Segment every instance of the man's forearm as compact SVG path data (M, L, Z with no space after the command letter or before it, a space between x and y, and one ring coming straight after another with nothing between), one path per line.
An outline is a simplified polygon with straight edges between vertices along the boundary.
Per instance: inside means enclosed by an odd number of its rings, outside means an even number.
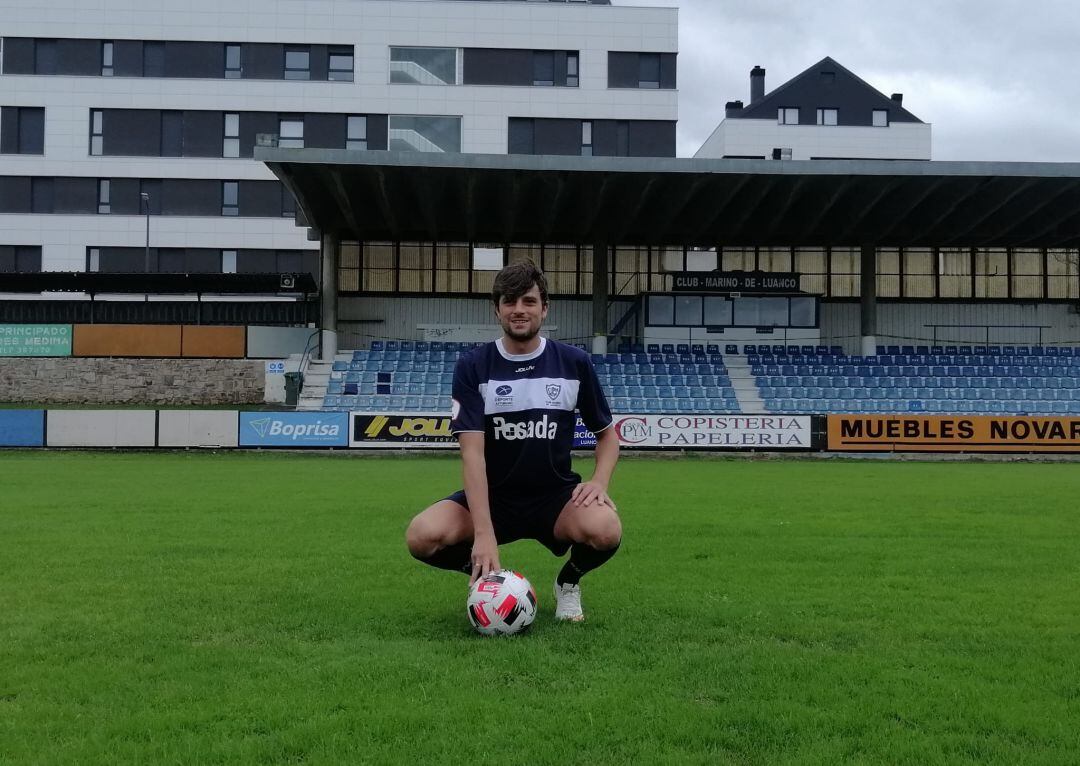
M464 488L468 502L474 530L474 535L494 534L493 525L491 519L485 459L481 456L463 456L463 472Z
M593 475L592 481L602 484L605 489L609 486L619 453L619 441L613 425L597 434L597 444L595 454L596 463Z

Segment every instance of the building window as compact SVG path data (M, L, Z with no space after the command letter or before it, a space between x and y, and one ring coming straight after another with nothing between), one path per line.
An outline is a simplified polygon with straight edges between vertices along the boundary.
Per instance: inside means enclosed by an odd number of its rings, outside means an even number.
M660 89L660 55L657 53L641 53L639 57L639 82L638 87L645 89Z
M430 85L455 85L460 83L458 61L458 48L391 47L390 52L390 83Z
M238 202L238 181L222 181L222 201L221 216L227 216L234 217L239 215Z
M794 108L782 107L778 109L778 124L785 125L795 125L799 124L799 108Z
M165 69L165 50L164 43L159 41L146 41L143 45L143 77L164 77Z
M306 47L286 47L285 54L284 79L289 80L310 80L310 50Z
M459 153L461 149L461 118L444 116L404 115L390 115L389 120L389 150L397 150L442 153Z
M103 152L103 114L102 110L91 110L90 152L94 156L100 156Z
M817 124L827 126L836 126L838 123L838 110L834 108L819 108L817 111Z
M109 179L99 179L98 184L98 201L97 212L100 214L107 214L111 213L111 183Z
M45 109L40 107L0 107L0 122L9 129L0 138L0 154L44 154L44 131Z
M351 47L331 47L329 50L329 58L328 79L332 81L353 81L354 77L354 55Z
M592 131L593 125L592 121L583 121L581 124L581 156L592 156L593 152L593 138Z
M224 129L222 151L222 157L229 158L236 158L240 156L239 125L239 113L224 113Z
M237 250L221 250L221 273L226 274L233 274L237 273Z
M889 123L888 110L873 110L872 115L872 126L877 127L888 127Z
M110 41L104 41L101 47L101 76L112 76L114 72L113 65L114 44Z
M304 123L302 118L290 117L288 118L281 118L279 122L279 139L278 146L281 148L304 148Z
M566 85L569 87L577 87L579 84L579 54L576 52L569 52L567 55L567 78Z
M346 149L353 150L367 150L367 116L350 115L347 119L347 130Z
M535 51L533 54L533 86L553 86L555 83L555 68L554 51Z
M87 253L87 272L96 273L100 271L100 248L88 248Z
M225 79L240 79L242 75L241 45L237 44L225 44L225 64L224 75Z
M40 75L51 75L56 74L56 40L51 40L39 39L34 41L34 73Z
M772 159L777 160L788 160L792 159L792 148L786 147L774 148L772 151Z

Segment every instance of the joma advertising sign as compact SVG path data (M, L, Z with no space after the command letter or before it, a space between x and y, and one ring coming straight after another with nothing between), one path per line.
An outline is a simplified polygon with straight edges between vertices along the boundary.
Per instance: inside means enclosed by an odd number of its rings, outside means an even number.
M902 451L959 452L1080 452L1080 418L1004 416L874 416L837 415L827 418L828 448L832 451Z
M658 447L763 450L786 449L811 449L811 416L765 415L700 415L696 414L678 415L661 414L657 415L616 415L614 427L622 445L630 447Z

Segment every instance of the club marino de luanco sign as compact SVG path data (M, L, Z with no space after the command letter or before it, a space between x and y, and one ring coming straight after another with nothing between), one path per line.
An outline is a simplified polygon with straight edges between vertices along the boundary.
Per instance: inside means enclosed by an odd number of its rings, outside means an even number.
M800 275L796 273L764 272L760 271L734 271L730 272L706 271L704 272L674 272L672 282L673 290L677 292L735 292L755 294L766 293L800 293Z

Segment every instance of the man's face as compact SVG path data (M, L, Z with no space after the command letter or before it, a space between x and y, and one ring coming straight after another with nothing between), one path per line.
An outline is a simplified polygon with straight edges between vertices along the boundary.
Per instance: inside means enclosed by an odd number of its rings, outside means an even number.
M496 315L505 334L512 339L519 342L527 342L537 335L547 315L547 307L542 302L539 288L534 284L528 291L512 302L504 295L496 309Z

